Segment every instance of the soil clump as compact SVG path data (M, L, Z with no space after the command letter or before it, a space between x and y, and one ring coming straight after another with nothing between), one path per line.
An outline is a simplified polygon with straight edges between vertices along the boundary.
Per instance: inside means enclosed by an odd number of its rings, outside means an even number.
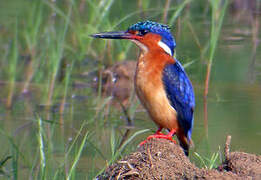
M164 139L151 139L145 144L137 149L137 151L130 154L108 167L102 174L96 178L100 180L107 179L243 179L261 179L261 156L259 156L242 152L229 152L229 150L225 150L225 161L216 169L201 169L197 167L185 156L183 151L180 146Z

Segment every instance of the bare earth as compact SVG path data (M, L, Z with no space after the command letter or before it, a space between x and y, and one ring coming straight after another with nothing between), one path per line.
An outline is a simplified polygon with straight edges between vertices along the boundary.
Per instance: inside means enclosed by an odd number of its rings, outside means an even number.
M190 162L188 158L184 154L180 146L164 139L152 139L143 146L138 148L137 151L125 157L107 168L104 173L96 178L100 180L107 179L174 179L257 179L257 180L261 179L261 156L259 156L242 152L232 152L227 154L225 162L219 166L218 170L212 169L213 170L204 169L200 169Z

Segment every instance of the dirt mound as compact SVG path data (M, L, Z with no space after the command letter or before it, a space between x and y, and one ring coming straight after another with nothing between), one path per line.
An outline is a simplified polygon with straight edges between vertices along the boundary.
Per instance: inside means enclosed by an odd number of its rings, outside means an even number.
M163 139L152 139L143 146L138 148L137 151L125 157L107 168L104 173L97 177L97 179L169 179L254 179L261 179L261 157L259 156L243 153L236 152L230 153L229 158L226 158L226 161L220 166L219 170L214 170L200 169L190 162L188 158L184 154L182 150L179 145L176 145L167 140Z
M259 156L242 152L233 152L231 153L230 154L230 158L228 162L226 164L228 168L226 169L240 176L250 176L254 178L255 179L261 179L261 156Z

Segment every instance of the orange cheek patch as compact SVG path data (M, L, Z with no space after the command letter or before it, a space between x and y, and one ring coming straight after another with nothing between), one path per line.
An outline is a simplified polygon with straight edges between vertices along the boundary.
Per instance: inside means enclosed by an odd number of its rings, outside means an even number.
M154 40L155 41L156 39L157 42L161 40L161 36L157 34L151 33L147 33L144 37L145 39Z
M161 40L161 36L157 34L152 33L148 33L139 41L142 43L148 47L148 48L152 48L155 47L156 44Z

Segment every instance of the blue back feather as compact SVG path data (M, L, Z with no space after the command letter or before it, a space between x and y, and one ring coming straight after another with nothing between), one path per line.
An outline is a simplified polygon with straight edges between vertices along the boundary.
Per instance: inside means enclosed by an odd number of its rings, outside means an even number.
M162 39L160 40L165 43L171 49L172 53L173 54L174 54L174 50L176 46L175 40L174 39L172 35L171 36L170 28L166 25L155 22L150 21L146 20L148 21L140 22L139 22L130 26L128 29L128 31L131 30L139 31L143 30L143 31L145 30L149 32L161 35Z
M174 64L170 64L166 65L163 71L163 75L162 79L166 90L168 99L170 100L171 104L173 107L177 112L178 116L178 120L182 127L183 127L185 134L189 140L190 138L191 140L191 136L193 124L193 113L195 105L194 93L192 85L179 61L175 61L177 62Z

